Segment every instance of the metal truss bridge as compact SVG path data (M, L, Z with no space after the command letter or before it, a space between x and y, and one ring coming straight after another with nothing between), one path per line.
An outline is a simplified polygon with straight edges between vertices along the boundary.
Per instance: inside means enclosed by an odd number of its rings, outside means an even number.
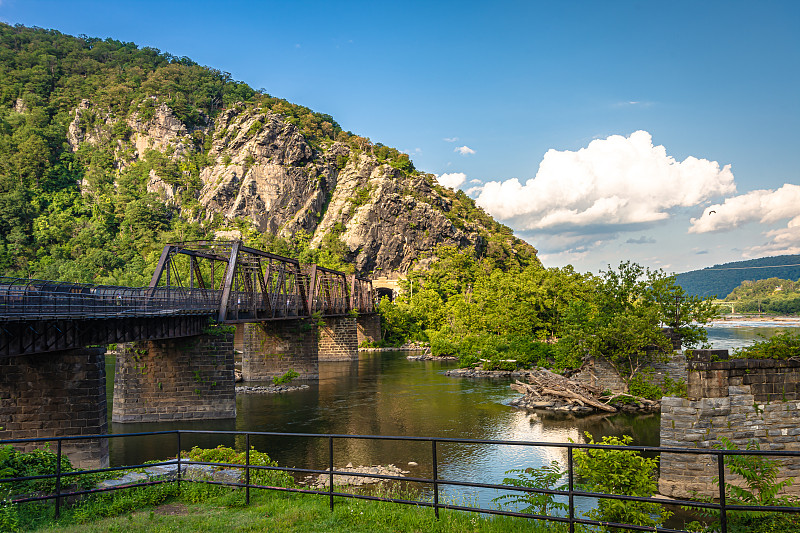
M148 287L135 288L0 277L0 357L48 352L95 345L196 335L208 327L209 319L225 324L285 320L375 313L375 300L370 280L314 265L303 268L298 261L244 246L241 241L224 242L195 241L165 246Z

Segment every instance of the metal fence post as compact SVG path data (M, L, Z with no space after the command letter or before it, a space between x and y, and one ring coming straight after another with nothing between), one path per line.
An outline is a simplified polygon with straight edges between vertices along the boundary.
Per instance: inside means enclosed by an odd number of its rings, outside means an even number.
M58 438L57 443L57 453L56 476L56 487L55 510L55 519L59 518L60 514L60 508L61 478L61 469L62 447L62 440Z
M246 502L249 506L250 500L250 440L250 436L249 432L246 436L246 463L245 467L246 487Z
M333 511L334 505L334 498L333 494L334 488L334 481L333 466L334 462L333 451L333 437L329 436L329 479L330 487L329 485L330 501L330 510Z
M725 490L724 453L720 450L718 453L718 471L719 483L718 483L720 494L720 521L721 533L727 533L727 526Z
M573 477L574 479L573 470L573 448L570 444L568 448L568 491L569 525L569 532L574 533L574 529L575 525L574 520L575 516L574 509L574 496L573 492L574 490Z
M432 465L433 475L432 473L434 496L434 509L436 518L439 519L439 506L438 479L438 471L437 448L437 440L432 440Z
M180 493L181 481L181 435L180 430L177 430L177 478L178 489Z

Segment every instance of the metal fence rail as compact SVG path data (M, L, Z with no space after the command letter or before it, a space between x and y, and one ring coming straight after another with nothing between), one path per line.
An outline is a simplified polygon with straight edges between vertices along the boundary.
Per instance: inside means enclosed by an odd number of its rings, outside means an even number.
M575 524L621 527L636 531L653 531L663 533L687 533L681 530L596 521L576 516L575 497L597 498L709 509L719 511L721 533L727 533L727 517L729 511L761 511L791 513L800 513L800 506L747 506L727 504L725 496L725 457L732 455L751 455L775 457L800 457L800 451L779 451L700 449L543 442L397 436L229 431L180 430L150 432L66 437L0 440L0 445L57 442L57 466L55 474L0 479L0 488L7 483L47 479L56 479L56 488L53 494L19 496L11 501L17 504L55 499L55 513L58 518L63 498L166 483L193 482L244 488L246 492L246 502L250 503L250 489L257 489L323 495L329 499L329 506L333 511L336 497L406 504L432 508L438 519L440 509L517 517L568 524L570 533L574 532ZM587 449L622 450L645 452L711 455L717 459L719 476L718 503L689 500L669 500L583 491L576 488L573 459L574 451ZM565 449L567 453L568 490L554 490L447 479L439 477L437 444L462 444L539 447ZM62 443L68 441L145 437L155 435L174 435L177 459L153 463L61 473ZM432 477L428 478L396 476L335 470L334 441L348 439L430 443ZM501 509L491 509L444 503L439 499L441 486L456 486L564 496L568 501L567 516L529 514ZM320 469L254 465L250 464L250 440L252 436L326 439L328 446L327 469ZM216 463L186 460L181 458L181 436L190 434L231 436L244 436L246 464ZM432 501L395 498L335 491L334 479L335 475L373 478L426 484L432 488ZM177 465L176 479L149 480L114 487L67 491L62 490L62 480L81 475L105 472L123 471L163 465ZM258 485L250 483L252 470L328 475L327 490ZM183 478L183 471L187 465L205 465L244 469L245 483Z

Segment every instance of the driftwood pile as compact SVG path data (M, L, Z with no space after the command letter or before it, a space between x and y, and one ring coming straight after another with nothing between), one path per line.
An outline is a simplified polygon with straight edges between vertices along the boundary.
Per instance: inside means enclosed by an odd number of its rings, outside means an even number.
M658 403L651 400L628 394L616 394L604 395L602 390L587 383L572 380L543 368L538 368L529 372L527 378L528 383L518 380L511 384L511 388L525 395L511 402L514 406L530 408L543 408L564 411L591 411L595 409L611 413L619 411L613 404L622 402L638 409L652 410Z

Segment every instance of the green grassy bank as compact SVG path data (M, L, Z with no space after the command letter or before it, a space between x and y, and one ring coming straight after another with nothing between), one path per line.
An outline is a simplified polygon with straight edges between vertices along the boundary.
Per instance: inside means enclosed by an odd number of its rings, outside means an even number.
M308 532L456 532L543 532L566 531L560 525L507 517L485 517L479 514L441 510L438 521L432 509L407 505L342 498L335 499L334 511L330 510L327 496L282 493L252 490L250 505L245 504L244 491L240 489L212 489L210 495L208 487L184 484L184 489L179 493L176 486L131 490L129 503L133 506L128 510L123 502L119 505L120 495L108 500L102 508L86 509L89 515L70 508L58 522L44 517L35 531L72 533L145 531L177 533L202 531L224 533L253 531ZM152 500L164 500L154 505L139 506L146 491L164 493ZM96 517L109 511L115 504L121 514L105 518ZM46 514L53 513L51 507L39 507Z

